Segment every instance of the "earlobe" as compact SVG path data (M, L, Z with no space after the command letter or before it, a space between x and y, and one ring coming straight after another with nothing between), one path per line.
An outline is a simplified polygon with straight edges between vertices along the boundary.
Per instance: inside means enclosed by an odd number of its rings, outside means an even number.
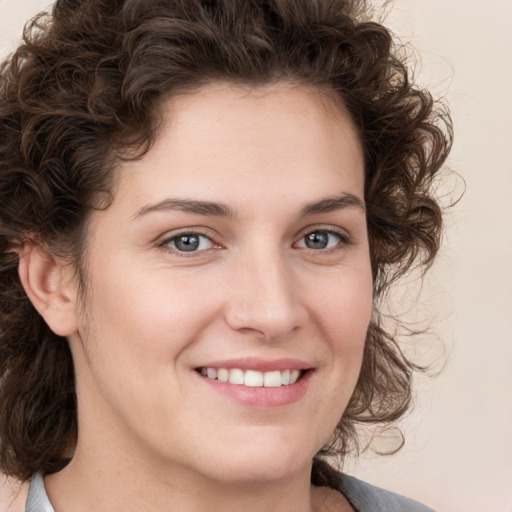
M26 244L19 252L19 277L26 293L35 308L44 319L52 331L61 336L70 336L78 330L76 315L76 287L71 277L72 269L62 261L50 254L37 244Z

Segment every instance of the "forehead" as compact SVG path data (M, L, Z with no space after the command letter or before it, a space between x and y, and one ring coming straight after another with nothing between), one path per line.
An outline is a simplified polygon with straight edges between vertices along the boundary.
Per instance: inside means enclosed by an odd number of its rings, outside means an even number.
M345 189L362 194L363 186L363 159L358 135L348 114L327 92L315 88L282 83L252 88L220 83L206 86L194 92L176 96L161 105L163 122L154 146L141 160L121 164L118 195L128 192L134 201L154 200L175 190L186 196L209 195L229 196L232 201L243 191L254 191L256 196L272 184L281 194L285 189L290 194L325 194L330 188Z
M209 135L202 142L207 143L212 137L221 136L229 131L229 125L233 128L230 137L236 136L238 141L244 138L254 146L259 142L270 143L264 136L265 128L280 131L282 135L289 134L292 138L304 140L316 130L315 138L321 133L328 140L327 133L336 127L336 137L342 130L345 138L358 147L360 138L350 116L341 100L334 92L322 87L284 82L278 82L254 87L228 83L212 83L193 92L176 96L164 103L162 109L164 121L160 139L165 138L165 134L174 128L174 132L189 130ZM260 137L254 138L256 131L260 131ZM294 122L294 130L290 130Z

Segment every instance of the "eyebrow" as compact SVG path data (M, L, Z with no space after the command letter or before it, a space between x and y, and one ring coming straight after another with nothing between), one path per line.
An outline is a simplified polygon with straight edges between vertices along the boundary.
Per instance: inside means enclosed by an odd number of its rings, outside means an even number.
M135 219L145 215L151 212L167 210L175 210L198 215L234 218L236 217L236 213L233 209L226 205L221 203L206 201L202 201L186 199L169 198L154 204L149 204L139 209L133 217Z
M175 210L202 216L224 217L234 219L237 217L237 212L229 206L225 204L216 202L174 198L167 198L157 203L145 205L136 212L132 219L136 219L155 211ZM365 208L364 202L358 197L349 193L343 193L339 196L329 197L310 203L303 207L299 213L299 218L341 210L347 208L355 208L360 209L364 214Z
M360 209L364 214L366 210L364 202L357 196L349 193L342 193L340 196L330 197L308 204L302 209L299 215L300 217L304 217L318 214L327 213L348 208L355 208Z

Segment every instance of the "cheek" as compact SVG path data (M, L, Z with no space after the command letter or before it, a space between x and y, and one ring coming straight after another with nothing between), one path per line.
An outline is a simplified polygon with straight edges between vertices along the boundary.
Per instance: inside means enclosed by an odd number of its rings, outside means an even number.
M370 273L363 268L360 273L351 273L342 277L334 277L324 282L323 291L312 294L316 323L319 327L323 342L320 349L325 350L323 372L325 377L317 391L319 399L313 404L308 417L321 419L322 424L318 426L320 445L326 442L338 424L347 406L355 388L360 372L367 332L372 310L372 282Z
M139 430L145 425L153 430L166 429L165 425L173 425L174 417L173 411L182 406L179 392L169 392L181 388L185 367L183 353L200 338L205 326L212 321L213 300L205 293L197 295L197 290L186 286L185 279L151 279L147 273L131 274L130 279L116 279L113 273L96 275L93 283L94 297L90 296L88 304L90 308L84 320L88 332L81 342L83 357L75 358L80 365L76 374L80 374L82 388L87 387L86 397L91 406L98 410L98 401L106 404L106 411L112 411L126 423Z
M362 267L361 272L342 276L335 276L331 279L324 280L324 286L311 294L311 304L319 318L319 322L326 331L329 339L338 339L340 346L362 348L371 316L373 304L373 285L370 272Z
M371 317L373 302L373 289L371 273L362 267L360 272L348 273L342 278L335 278L328 280L325 284L323 293L317 293L313 299L316 305L317 323L320 326L326 349L326 366L330 377L321 391L325 404L330 404L330 423L334 429L349 401L357 382L362 364L367 331Z
M117 362L130 360L142 370L155 371L154 360L165 361L172 361L186 345L193 341L202 328L210 322L215 309L215 301L207 286L199 285L197 280L175 276L169 277L140 272L131 274L129 279L112 280L112 272L109 279L105 275L96 279L93 307L90 315L95 332L92 337L102 340L102 352L109 352L117 358ZM108 357L108 353L102 355Z

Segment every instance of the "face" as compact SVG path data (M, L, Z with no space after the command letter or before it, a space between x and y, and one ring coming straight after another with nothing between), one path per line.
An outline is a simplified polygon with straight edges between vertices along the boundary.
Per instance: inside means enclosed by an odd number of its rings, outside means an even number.
M281 84L250 90L217 83L163 105L166 122L155 146L139 161L121 164L113 204L106 210L92 213L85 258L87 285L85 313L78 315L79 330L70 339L76 369L80 431L77 457L84 454L83 446L102 446L103 457L121 453L136 459L221 480L256 480L283 478L310 466L312 457L330 437L346 406L356 384L372 305L372 283L363 196L363 160L357 137L347 115L313 90Z

